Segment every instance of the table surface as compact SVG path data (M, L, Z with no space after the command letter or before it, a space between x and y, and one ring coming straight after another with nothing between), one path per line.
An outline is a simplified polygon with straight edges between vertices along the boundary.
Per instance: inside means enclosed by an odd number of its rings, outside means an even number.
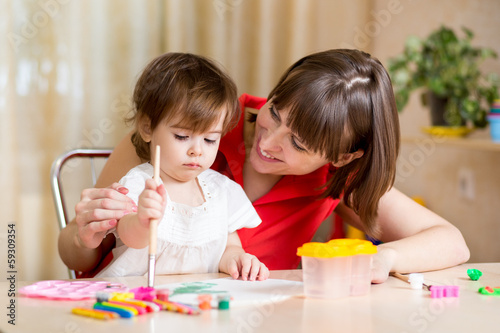
M498 315L500 311L500 297L480 295L477 290L482 286L500 286L500 263L466 264L443 270L424 273L425 284L460 285L460 294L459 298L431 298L428 291L411 289L408 283L391 276L384 284L372 285L369 295L331 300L311 299L299 296L278 302L232 308L227 311L209 310L198 316L190 316L165 311L138 316L131 319L120 319L103 321L71 314L71 308L81 305L83 301L59 301L22 297L16 297L15 326L8 324L8 307L11 298L7 297L10 284L6 282L0 283L0 303L4 313L0 317L0 332L51 332L58 333L113 332L117 333L128 332L283 332L407 332L498 332ZM225 277L224 273L156 276L156 285L180 282L190 282ZM302 272L298 270L271 271L271 278L298 281L302 281ZM130 288L147 285L146 277L126 277L105 280L123 283ZM480 269L484 275L477 281L470 280L466 272L468 268ZM17 282L16 290L34 282Z

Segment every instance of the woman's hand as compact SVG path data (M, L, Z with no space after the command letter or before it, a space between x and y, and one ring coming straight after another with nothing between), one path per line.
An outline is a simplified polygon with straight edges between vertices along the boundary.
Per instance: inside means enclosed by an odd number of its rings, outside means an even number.
M131 199L126 196L128 190L117 183L130 169L144 162L137 155L131 141L132 131L121 140L107 160L96 182L96 188L82 191L81 200L75 209L76 217L61 230L58 240L58 246L59 254L64 263L70 268L78 271L89 272L98 266L102 259L111 251L115 244L115 238L112 234L107 237L103 238L109 230L117 225L117 221L128 213L136 211L136 206Z
M377 246L378 252L374 257L372 274L372 282L377 283L385 282L390 272L406 273L427 271L441 269L461 264L469 259L470 252L460 231L448 221L414 201L397 190L393 188L380 199L376 224L379 228L378 239L383 243Z
M126 196L129 190L118 183L114 183L106 188L98 188L86 189L82 191L80 202L75 206L76 215L75 220L78 228L77 237L79 246L83 248L94 249L99 247L107 231L116 226L119 219L131 212L137 211L137 207L132 199Z
M372 274L372 278L371 282L376 284L385 282L387 280L395 261L396 253L394 249L388 248L382 248L380 245L378 248L378 252L374 255L373 259L373 263L371 272Z
M227 266L224 271L230 275L235 279L237 279L241 276L242 280L247 281L245 280L253 281L257 280L261 281L266 280L269 276L269 269L261 262L260 262L256 256L246 253L242 253L229 259L226 264Z

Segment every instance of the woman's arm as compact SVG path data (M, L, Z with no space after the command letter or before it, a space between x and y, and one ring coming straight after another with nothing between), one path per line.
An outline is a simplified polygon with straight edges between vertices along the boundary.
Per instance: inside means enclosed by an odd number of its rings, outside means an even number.
M96 188L84 190L80 201L75 208L76 216L59 234L58 245L60 257L69 268L79 271L90 271L100 262L101 258L111 250L114 244L114 235L105 236L107 231L115 226L118 220L129 212L133 212L137 208L131 199L126 196L127 190L116 182L120 179L132 168L142 162L136 154L130 139L132 133L128 133L115 148L106 163L96 183Z
M243 280L255 281L256 280L266 280L269 275L269 270L264 264L260 262L256 256L246 253L245 252L242 247L241 242L237 233L233 232L228 235L228 238L226 248L221 258L219 265L219 270L230 275L236 280L240 275Z
M383 282L387 279L389 272L399 272L403 273L425 271L440 269L460 264L467 261L470 255L469 250L461 233L457 228L443 218L414 201L394 188L393 188L381 198L376 222L380 232L378 239L383 242L378 248L378 252L374 257L374 262L372 282L377 283ZM345 221L362 230L362 224L358 216L343 204L335 210Z

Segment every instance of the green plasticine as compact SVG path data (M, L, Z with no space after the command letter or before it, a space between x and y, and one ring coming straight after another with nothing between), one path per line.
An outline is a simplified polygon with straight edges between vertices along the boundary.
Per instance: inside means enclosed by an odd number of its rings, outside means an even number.
M482 276L482 272L476 269L469 269L468 268L467 273L471 280L476 281Z

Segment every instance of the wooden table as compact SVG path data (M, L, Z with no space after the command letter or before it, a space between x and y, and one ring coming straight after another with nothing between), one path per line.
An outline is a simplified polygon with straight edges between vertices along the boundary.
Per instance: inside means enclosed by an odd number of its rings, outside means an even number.
M114 333L131 332L341 332L407 332L499 332L500 297L480 295L477 291L480 286L500 286L500 263L484 263L480 264L467 264L439 271L424 273L426 284L460 285L460 297L432 299L428 291L411 289L407 283L393 277L383 284L372 285L370 295L332 300L307 299L301 295L281 302L234 308L227 311L209 310L198 316L191 316L168 312L151 313L133 318L104 321L74 315L69 312L72 308L80 305L82 301L55 301L22 297L16 297L16 327L8 324L9 282L0 283L0 303L3 310L0 321L0 332L36 332L71 333L98 332ZM157 276L156 285L180 282L198 281L228 276L224 274L197 274L193 275ZM271 278L301 281L301 270L271 271ZM105 279L125 284L130 288L146 285L146 277ZM477 281L470 280L466 272L469 267L483 271L483 276ZM31 284L33 282L19 282L16 288Z

